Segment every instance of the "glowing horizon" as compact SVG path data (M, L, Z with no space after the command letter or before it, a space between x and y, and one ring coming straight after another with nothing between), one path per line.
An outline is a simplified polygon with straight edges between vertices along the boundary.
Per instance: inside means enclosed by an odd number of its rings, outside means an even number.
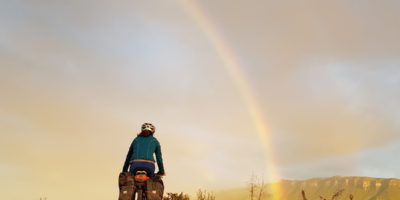
M198 23L201 28L201 30L205 32L223 63L223 66L230 75L245 104L252 119L265 155L266 163L266 170L269 181L277 183L272 184L273 198L278 200L281 190L278 182L280 178L278 171L275 165L275 161L273 151L273 145L271 144L266 123L262 113L260 111L260 106L251 88L246 80L244 73L240 71L240 66L227 42L226 42L221 34L217 30L211 20L195 0L181 0L188 14Z

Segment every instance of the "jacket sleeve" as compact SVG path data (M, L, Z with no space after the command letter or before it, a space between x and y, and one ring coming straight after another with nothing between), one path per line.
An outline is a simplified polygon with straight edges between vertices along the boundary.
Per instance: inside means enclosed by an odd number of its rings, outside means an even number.
M159 171L157 172L161 174L165 174L165 172L163 162L161 150L161 146L159 142L157 140L157 144L155 152L156 156L157 163Z
M129 148L129 150L125 160L123 168L123 172L127 172L129 167L129 163L132 155L133 153L133 142L132 142Z

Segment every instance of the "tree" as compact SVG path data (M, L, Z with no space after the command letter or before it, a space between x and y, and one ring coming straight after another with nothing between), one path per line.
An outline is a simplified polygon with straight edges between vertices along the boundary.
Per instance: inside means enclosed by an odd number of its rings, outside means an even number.
M305 193L304 189L303 191L302 189L302 196L303 200L307 200Z
M250 179L249 186L249 191L250 199L253 200L256 198L257 200L261 200L266 197L265 196L269 197L271 195L269 194L265 194L265 188L264 179L260 179L262 180L260 182L257 177L253 174Z
M344 189L342 189L338 191L334 194L333 195L331 199L332 200L336 199L340 197L344 191Z
M188 197L190 196L181 192L180 194L176 193L167 193L167 196L164 197L163 200L187 200L191 199Z
M250 199L253 200L255 195L255 191L257 186L256 181L256 177L253 173L250 179L249 188L250 195Z
M332 195L331 200L333 200L337 199L341 196L344 191L344 189L340 189L342 190L339 190ZM320 199L323 200L327 200L327 199L321 196L320 195ZM352 198L352 194L350 198L351 200Z
M259 185L259 191L258 200L261 200L263 196L264 188L264 180L262 179L261 183Z
M197 192L197 200L215 200L215 197L213 193L207 192L206 190L202 190L200 188Z

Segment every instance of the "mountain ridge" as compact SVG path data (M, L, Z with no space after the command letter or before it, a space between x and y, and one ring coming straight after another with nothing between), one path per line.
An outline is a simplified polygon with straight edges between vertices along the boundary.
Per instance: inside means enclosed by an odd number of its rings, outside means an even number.
M263 184L263 191L262 200L272 199L287 200L299 200L303 199L301 193L304 190L308 200L312 200L327 199L332 199L333 195L337 194L336 200L342 200L349 199L350 195L354 195L354 200L400 200L400 179L396 178L380 178L356 176L335 176L323 178L324 177L305 179L307 180L282 180L275 183ZM248 186L247 188L236 188L218 191L215 193L216 199L225 200L223 199L236 200L241 200L250 199L250 194ZM278 186L281 190L280 194L275 194L271 191L274 186ZM258 186L255 191L256 197L255 199L258 199L259 190L262 187Z

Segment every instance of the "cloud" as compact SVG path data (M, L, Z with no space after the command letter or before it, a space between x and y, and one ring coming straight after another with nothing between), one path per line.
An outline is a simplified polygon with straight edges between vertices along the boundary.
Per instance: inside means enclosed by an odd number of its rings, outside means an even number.
M347 176L364 176L386 178L398 177L399 173L394 166L398 166L398 161L394 157L399 153L399 146L398 141L378 148L374 148L342 156L337 156L319 160L314 162L304 163L306 164L295 165L282 169L282 176L291 179L306 179L316 177Z
M121 166L130 141L136 134L141 123L148 121L155 123L165 156L168 187L170 191L193 190L200 185L216 188L244 183L252 172L261 173L267 164L276 164L283 169L293 167L293 173L285 173L289 177L297 177L298 169L310 169L302 165L383 145L398 139L399 117L398 111L400 74L398 67L399 42L397 1L384 1L376 5L372 2L333 2L307 1L303 3L284 1L223 1L199 2L231 46L261 106L271 133L277 163L267 163L247 108L206 36L193 19L188 17L179 2L145 1L103 2L79 1L42 1L33 3L28 1L1 2L0 21L5 26L0 31L0 144L1 153L0 167L10 173L19 174L34 187L25 194L1 194L6 198L34 198L47 193L49 198L68 193L70 185L88 187L80 196L87 196L101 188L112 188ZM322 167L333 173L354 173L358 168ZM383 168L366 163L370 168L363 169L367 175ZM9 176L4 182L12 188L20 188ZM103 199L115 196L114 191L108 190L100 195ZM54 182L60 183L58 189L54 188ZM186 184L189 176L193 184Z
M350 63L339 63L324 67L306 67L299 70L288 79L273 82L257 87L263 91L263 100L266 114L274 136L277 142L276 147L281 154L277 157L284 163L301 162L330 155L339 155L381 145L398 138L397 133L399 129L397 112L398 106L395 102L399 99L399 94L395 89L400 80L398 71L395 63L382 63L380 68L365 68L361 65ZM291 152L297 152L295 156Z
M266 122L272 130L272 138L278 162L282 165L313 160L328 156L341 155L384 144L398 138L397 133L399 129L398 123L397 104L399 97L396 87L399 83L398 59L400 51L397 36L400 32L396 20L399 16L393 8L399 4L393 1L387 1L378 5L361 1L353 2L336 1L332 2L311 1L302 2L282 1L256 1L251 3L239 1L234 2L220 1L200 4L205 12L228 42L237 58L250 84L254 89L267 119Z

